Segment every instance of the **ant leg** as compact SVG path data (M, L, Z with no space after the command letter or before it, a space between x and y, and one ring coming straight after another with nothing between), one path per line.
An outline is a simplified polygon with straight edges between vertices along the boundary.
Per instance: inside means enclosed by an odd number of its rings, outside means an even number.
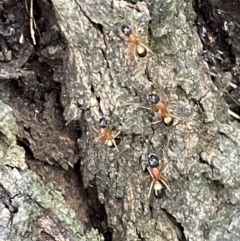
M112 141L111 142L114 146L116 150L117 148L118 153L119 151L119 150L114 139L122 132L120 130L116 135L109 140L106 140L105 145L106 143L107 145L108 141Z
M99 131L93 126L92 125L93 130L98 133Z
M167 184L166 181L165 181L161 178L160 180L171 193L171 190ZM161 175L161 177L162 177L162 176Z
M155 180L153 179L150 186L148 196L149 199L151 194L151 193Z
M153 180L154 178L154 177L151 171L150 167L147 167L147 169L149 173L152 178Z
M137 108L141 108L149 110L153 110L151 108L139 105L141 104L139 103L135 103L127 102L129 103L122 101L124 100L121 100L124 106L132 106Z
M111 139L111 141L117 151L119 152L119 150L114 139Z
M102 138L101 134L100 136L95 138L94 141L96 141ZM100 132L93 126L92 125L93 130L98 133Z
M136 107L145 109L149 110L153 110L151 108L139 105L140 106L136 106Z
M162 179L166 182L168 182L168 180L167 176L163 175L160 175L160 179Z
M158 168L160 172L161 173L161 171L164 165L164 161L161 161L158 167ZM160 178L164 180L166 182L168 182L168 180L167 176L161 174L161 176L160 174Z
M151 177L151 175L147 175L143 177L140 179L144 180L150 177Z
M143 106L139 106L139 108L147 109L148 110L153 110L151 108Z
M137 54L136 56L137 47L138 46L134 45L133 52L135 62L137 62Z
M139 44L143 47L149 52L153 54L153 53L145 44L141 43Z
M229 109L228 110L228 114L237 119L240 120L240 116L238 115L234 112Z
M95 137L94 141L100 140L99 139L103 136L100 136L96 138Z
M139 108L148 109L146 110L151 110L151 108L143 106L142 106L138 103L124 103L126 104L122 104L126 106L131 105L134 107Z
M122 132L120 131L112 138L114 139Z
M174 118L180 121L182 121L182 119L177 116L170 114L168 114L169 116Z
M172 118L177 120L178 121L174 124L172 125L175 127L183 121L184 120L176 116L169 114L170 118L171 116Z
M164 165L164 161L161 161L158 167L159 171L161 171L161 169L162 169Z
M171 190L167 184L167 180L168 182L167 177L163 176L165 175L160 175L160 176L159 180L165 185L167 189L171 192ZM163 167L164 165L164 161L162 161L159 165L158 170L159 168L159 172Z
M157 124L158 123L162 121L154 121L156 122L152 122L151 125Z

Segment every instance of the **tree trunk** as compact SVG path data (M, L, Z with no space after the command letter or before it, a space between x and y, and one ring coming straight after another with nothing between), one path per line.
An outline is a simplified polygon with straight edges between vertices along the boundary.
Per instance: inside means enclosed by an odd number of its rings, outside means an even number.
M229 37L237 35L233 28L223 29L230 21L237 22L237 14L224 16L228 22L224 22L218 7L226 12L233 6L229 3L224 4L219 1L161 1L131 2L112 0L79 0L71 1L55 0L49 1L39 0L33 3L35 25L32 36L30 31L32 18L19 17L31 15L31 7L29 2L26 11L25 0L18 5L4 0L0 16L3 20L12 19L0 33L3 60L0 78L0 99L6 103L0 102L1 130L0 142L1 154L0 188L2 240L105 240L139 240L168 241L239 240L239 154L239 123L231 122L228 112L226 88L233 72L237 77L238 39ZM155 199L152 189L150 199L148 195L152 177L146 178L149 153L155 153L164 163L163 172L171 190L166 190L163 199ZM146 96L152 93L158 94L175 120L172 126L166 126L147 100ZM100 139L99 119L106 116L113 133L121 132L116 139L117 148L110 147ZM150 48L144 58L137 56L134 44L129 43L121 30L124 25L130 26L140 41ZM25 43L19 43L20 35L24 35ZM9 104L12 108L18 125L13 118ZM37 44L33 46L34 37ZM13 34L10 27L16 30Z

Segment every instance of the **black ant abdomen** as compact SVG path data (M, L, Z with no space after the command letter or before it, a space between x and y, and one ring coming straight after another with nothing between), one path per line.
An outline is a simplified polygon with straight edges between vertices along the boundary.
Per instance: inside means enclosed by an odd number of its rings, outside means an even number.
M141 46L137 46L137 55L141 58L142 58L146 57L147 53L147 52L146 48L140 45Z
M166 189L161 183L156 181L153 188L154 194L154 196L158 199L162 199L164 197L165 193L165 189Z

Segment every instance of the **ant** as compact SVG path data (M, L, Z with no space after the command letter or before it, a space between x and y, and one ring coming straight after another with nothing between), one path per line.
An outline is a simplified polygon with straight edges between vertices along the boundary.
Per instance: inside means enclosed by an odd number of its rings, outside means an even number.
M173 115L169 113L166 107L166 106L163 101L160 101L160 97L156 94L148 94L147 97L147 99L150 103L155 104L156 110L158 114L159 118L161 118L166 126L171 126L173 123L175 118L179 120L182 120L176 116Z
M128 42L133 45L133 51L135 60L136 58L136 52L138 56L142 58L146 56L147 54L147 52L154 53L144 44L143 44L141 40L136 36L135 32L136 32L134 28L134 32L133 34L132 28L126 25L123 25L121 28L123 34L127 37L128 37L127 42Z
M157 199L161 199L164 196L165 190L166 187L171 193L171 191L167 183L167 177L162 174L161 173L161 169L163 168L164 162L159 163L159 158L154 153L150 153L152 154L149 154L148 161L149 167L147 167L147 169L152 178L152 182L150 186L148 197L149 198L151 194L152 188L154 191L154 195ZM162 185L163 184L165 185Z
M105 144L106 144L111 147L112 146L114 146L117 150L119 152L118 148L116 144L115 139L120 133L122 131L119 131L114 137L111 129L106 126L108 126L108 122L106 117L102 117L99 121L100 132L100 136L95 139L96 140L100 139L101 137ZM93 129L97 132L98 132L95 128Z
M166 106L163 101L160 101L160 97L156 94L148 94L147 96L147 100L151 103L155 105L155 110L157 111L159 118L161 118L166 126L171 126L173 123L175 118L179 120L179 123L182 119L176 116L169 113L166 107ZM134 105L137 107L143 108L149 110L151 110L152 109L135 103L124 103L124 105ZM151 124L155 124L159 122L160 121L156 121Z

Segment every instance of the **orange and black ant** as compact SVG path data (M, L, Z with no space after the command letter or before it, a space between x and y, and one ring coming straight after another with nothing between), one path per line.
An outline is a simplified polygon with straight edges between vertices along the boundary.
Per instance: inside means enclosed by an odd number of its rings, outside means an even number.
M149 154L148 161L149 167L147 167L147 169L152 178L152 181L149 190L148 197L149 199L151 194L152 188L154 191L154 196L159 199L161 199L164 195L166 187L169 191L171 191L167 183L167 177L165 176L161 173L161 169L163 168L164 163L163 161L159 162L159 158L154 153L150 153L152 154Z
M160 100L160 97L156 94L148 94L147 96L147 100L151 103L155 105L157 113L158 113L159 119L160 117L163 121L165 125L170 126L173 124L174 120L174 118L180 120L181 120L180 118L176 116L169 113L164 102Z
M180 121L178 122L182 121L182 119L176 116L169 113L166 106L164 102L160 100L160 97L156 94L148 94L147 96L147 100L151 103L155 105L155 111L157 111L159 118L163 120L163 121L166 126L171 126L173 123L175 118L176 119ZM137 107L142 108L149 110L151 110L152 109L144 106L142 106L136 103L124 103L124 105L132 105ZM155 124L159 122L160 121L156 121L151 124Z
M144 45L138 36L133 32L132 28L127 25L123 25L121 28L122 31L125 36L129 38L126 41L132 44L132 49L134 56L135 60L136 58L136 52L138 56L142 58L146 56L147 54L147 52L153 53L145 44Z
M113 135L112 131L109 127L108 129L108 122L106 117L102 117L99 121L100 132L100 136L95 139L96 140L100 139L101 137L105 144L106 144L111 147L112 146L113 146L119 151L115 141L115 138L119 135L121 131L120 131L115 135ZM93 129L98 132L95 128Z

